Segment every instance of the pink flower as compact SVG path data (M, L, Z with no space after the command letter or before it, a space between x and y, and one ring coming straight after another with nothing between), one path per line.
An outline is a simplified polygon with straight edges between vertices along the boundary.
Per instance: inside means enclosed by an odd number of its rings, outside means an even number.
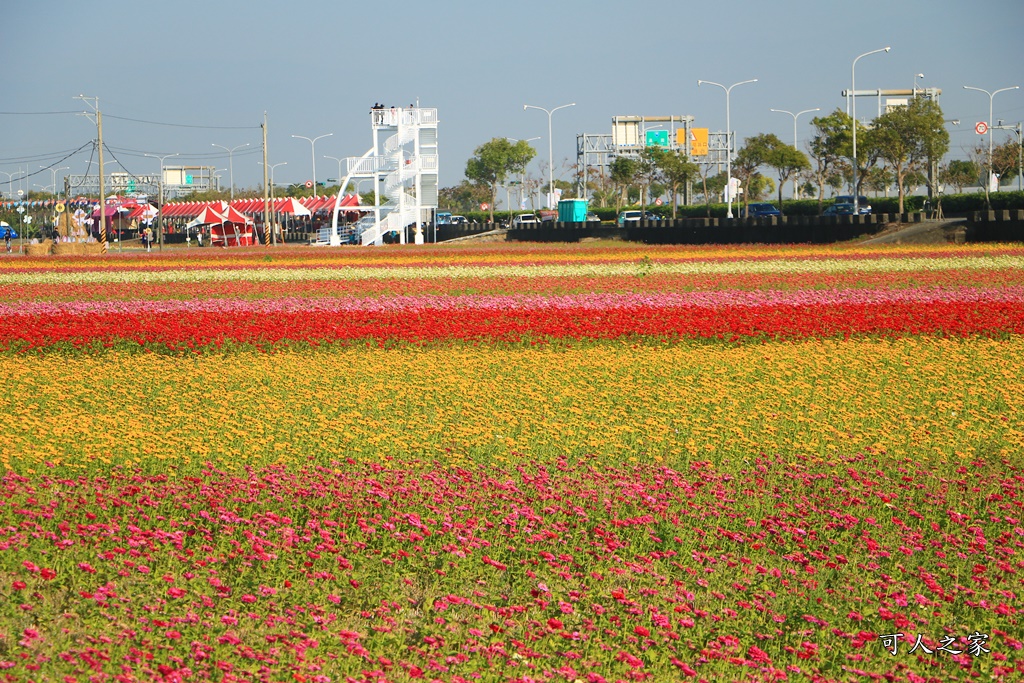
M166 594L171 598L180 598L186 595L187 591L181 588L177 587L172 587L168 589Z
M77 565L78 569L84 572L91 573L95 573L96 571L89 563L83 562Z

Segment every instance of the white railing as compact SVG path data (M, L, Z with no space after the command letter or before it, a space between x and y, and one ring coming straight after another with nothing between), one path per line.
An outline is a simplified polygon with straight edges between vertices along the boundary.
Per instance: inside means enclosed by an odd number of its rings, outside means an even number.
M349 157L345 159L346 165L346 172L350 175L373 175L374 173L385 172L395 167L394 160L388 157L374 156L368 157Z

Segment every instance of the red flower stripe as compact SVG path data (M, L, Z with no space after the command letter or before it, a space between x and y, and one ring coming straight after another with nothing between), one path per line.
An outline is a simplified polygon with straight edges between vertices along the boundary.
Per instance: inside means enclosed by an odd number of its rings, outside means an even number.
M112 344L120 340L176 348L201 347L228 341L259 344L289 341L322 342L365 339L412 342L452 340L484 340L514 342L534 338L579 339L609 339L632 336L735 339L761 337L792 339L857 335L906 336L920 334L950 336L1024 334L1024 301L934 301L930 302L904 302L706 307L635 306L616 308L543 308L500 310L476 309L434 309L383 311L194 312L184 313L100 313L86 316L59 314L0 318L0 345L9 349L12 345L40 348L62 342L82 346L94 343Z

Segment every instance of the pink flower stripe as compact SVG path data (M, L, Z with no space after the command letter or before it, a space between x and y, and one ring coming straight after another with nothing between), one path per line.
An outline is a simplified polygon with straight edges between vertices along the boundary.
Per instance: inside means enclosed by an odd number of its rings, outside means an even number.
M599 311L616 309L697 307L704 308L780 306L812 306L862 304L964 302L1024 302L1024 285L1002 288L935 288L884 290L873 289L781 291L777 290L631 293L542 296L445 296L439 295L397 296L385 298L320 298L286 297L271 299L139 300L0 303L0 316L53 316L107 314L238 313L264 314L305 311L330 313L404 311L412 313L430 311L471 310L492 311L558 309Z

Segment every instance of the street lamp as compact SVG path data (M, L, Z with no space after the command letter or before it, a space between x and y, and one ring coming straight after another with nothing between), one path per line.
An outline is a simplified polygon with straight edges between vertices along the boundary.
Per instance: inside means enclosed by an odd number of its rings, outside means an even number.
M334 135L332 133L329 133L312 138L293 134L291 137L303 139L309 141L311 145L312 175L313 194L316 195L316 182L315 159L315 142L320 139Z
M991 92L984 89L965 85L964 89L974 90L986 93L989 97L990 103L990 108L988 120L989 148L989 178L986 179L986 203L990 209L989 200L989 187L991 183L991 175L993 171L992 165L993 155L993 128L992 124L993 112L993 103L994 95L1001 92L1018 89L1020 86L1013 86L999 89Z
M0 172L7 176L9 181L9 185L8 198L11 199L13 198L13 189L12 176L15 174L2 171ZM21 173L20 169L17 173Z
M271 228L275 244L276 246L276 228L278 219L275 207L275 192L274 169L280 165L287 165L287 162L279 162L274 164L266 164L266 167L270 169L270 196L271 208L274 214L274 224ZM265 164L262 162L257 162L262 166Z
M233 192L234 188L233 179L233 151L250 145L247 143L231 148L212 143L212 146L218 147L227 151L229 158L229 171L230 193L230 198L233 202Z
M577 103L569 103L571 104L561 105L550 110L542 107L530 105L524 105L524 111L528 109L537 109L546 112L548 116L549 161L549 204L553 199L554 195L553 178L553 156L552 133L552 122L551 124L552 114L557 110L573 106Z
M858 164L857 160L856 131L857 130L856 109L855 69L857 61L863 57L882 52L889 52L892 47L888 46L883 48L864 53L856 57L853 61L851 69L851 91L850 95L851 99L852 115L852 161L853 171L852 175L853 181L853 194L854 215L859 215L859 197L857 181L857 170Z
M916 100L918 87L917 86L917 78L924 78L924 73L917 73L914 77L913 95Z
M144 156L158 159L160 163L159 196L160 211L158 214L158 246L161 251L164 242L163 217L164 193L164 160L169 157L177 156L181 153L176 153L164 155L158 155L145 153Z
M342 176L341 169L344 158L339 158L327 155L324 155L324 157L336 161L338 165L337 181L340 184L343 178ZM344 188L339 188L339 193ZM330 180L328 178L328 183Z
M733 190L732 186L731 165L732 147L733 149L730 115L730 97L731 89L739 85L757 82L757 78L735 83L727 87L719 83L703 80L698 80L698 87L703 84L707 84L714 85L723 89L726 94L726 111L727 123L726 125L727 141L727 218L733 218L732 207L732 198Z
M797 119L800 115L811 112L820 111L820 108L816 108L805 110L795 113L786 110L774 109L774 108L769 111L790 114L793 118L794 141L793 144L794 149L798 149L797 128ZM794 176L794 198L797 198L798 179Z
M70 167L50 168L46 166L41 166L39 167L51 171L51 183L53 190L54 195L57 195L56 183L55 178L57 172L63 170L70 170Z

